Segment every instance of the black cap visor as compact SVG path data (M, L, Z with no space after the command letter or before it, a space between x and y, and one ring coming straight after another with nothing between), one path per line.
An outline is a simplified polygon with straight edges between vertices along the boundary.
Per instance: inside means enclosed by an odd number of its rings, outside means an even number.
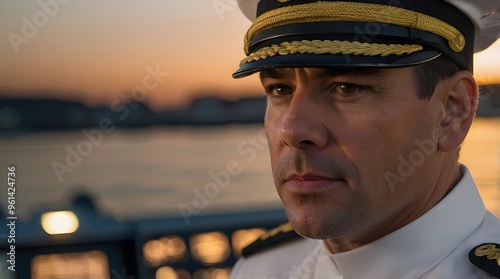
M386 56L368 56L346 55L340 54L336 55L300 54L279 55L256 61L247 63L243 65L232 74L233 78L242 78L262 70L278 68L294 68L298 67L303 68L388 68L398 68L418 65L433 60L442 54L435 50L423 50L412 54L401 56L394 55Z

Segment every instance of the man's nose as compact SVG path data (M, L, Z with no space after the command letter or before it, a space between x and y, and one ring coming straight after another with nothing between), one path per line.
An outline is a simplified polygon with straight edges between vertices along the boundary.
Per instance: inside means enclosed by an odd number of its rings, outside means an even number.
M319 149L324 148L328 143L328 131L325 125L326 119L327 116L323 113L325 100L314 99L306 95L307 94L301 95L298 91L292 98L287 112L283 120L280 132L281 140L288 146L299 149L309 146Z

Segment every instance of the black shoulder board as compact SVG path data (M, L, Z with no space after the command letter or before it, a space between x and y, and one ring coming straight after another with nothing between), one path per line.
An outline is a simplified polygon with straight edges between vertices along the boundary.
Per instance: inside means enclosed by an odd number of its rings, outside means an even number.
M477 267L491 275L496 276L494 277L500 278L500 244L492 243L485 243L475 247L469 252L468 256L471 263Z
M276 228L269 231L263 235L255 241L247 246L242 250L242 255L246 257L268 249L280 244L287 242L292 240L301 238L293 229L289 223L285 223Z

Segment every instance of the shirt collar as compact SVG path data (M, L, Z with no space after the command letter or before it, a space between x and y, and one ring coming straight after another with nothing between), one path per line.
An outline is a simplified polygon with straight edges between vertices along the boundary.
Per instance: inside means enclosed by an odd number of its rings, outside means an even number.
M346 278L417 278L423 275L452 252L459 244L479 226L486 212L485 208L469 171L465 166L461 166L462 178L452 191L435 206L416 220L384 237L356 249L344 253L331 254L325 246L325 242L321 241L322 252L327 253L335 265L329 267ZM327 260L319 264L327 264Z

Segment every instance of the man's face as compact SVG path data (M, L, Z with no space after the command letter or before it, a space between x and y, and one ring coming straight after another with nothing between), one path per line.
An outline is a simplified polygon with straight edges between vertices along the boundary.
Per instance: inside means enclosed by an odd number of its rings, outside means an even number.
M291 223L298 233L307 237L322 239L331 239L346 237L368 241L375 239L396 228L424 205L431 193L430 186L437 183L438 173L435 167L441 158L438 154L433 132L437 130L444 111L435 96L429 100L418 100L414 73L412 68L349 71L344 72L321 69L288 68L261 71L261 80L268 96L268 105L265 122L266 131L269 143L272 167L276 188L283 202ZM416 141L426 143L425 151Z

